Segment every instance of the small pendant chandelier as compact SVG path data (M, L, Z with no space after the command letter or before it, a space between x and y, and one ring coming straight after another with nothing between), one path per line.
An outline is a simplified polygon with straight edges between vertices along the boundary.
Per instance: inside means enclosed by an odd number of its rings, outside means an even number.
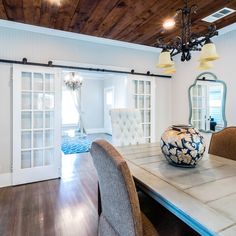
M184 7L176 11L176 16L181 15L181 36L177 36L174 40L166 44L160 39L153 46L163 49L159 56L158 67L164 69L164 74L172 74L176 72L174 64L173 57L178 54L181 54L181 61L189 61L191 58L191 51L201 51L200 56L198 69L203 70L209 69L213 67L213 61L219 58L214 44L210 39L218 34L218 32L215 25L211 25L208 30L208 33L204 34L195 34L191 32L191 15L192 13L196 14L197 9L197 5L188 6L188 0L184 0ZM163 26L166 30L174 27L175 23L174 19L170 19L163 23Z
M76 90L82 87L83 82L83 78L81 76L80 77L78 73L74 72L68 72L70 73L66 74L64 82L66 86L67 87L72 90Z

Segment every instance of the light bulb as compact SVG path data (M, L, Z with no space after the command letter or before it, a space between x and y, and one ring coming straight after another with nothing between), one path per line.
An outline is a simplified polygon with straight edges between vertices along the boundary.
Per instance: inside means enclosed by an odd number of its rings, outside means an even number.
M52 4L54 4L60 6L63 0L47 0Z
M175 26L175 20L171 18L169 20L168 18L165 22L164 20L163 27L164 28L168 30L171 29Z

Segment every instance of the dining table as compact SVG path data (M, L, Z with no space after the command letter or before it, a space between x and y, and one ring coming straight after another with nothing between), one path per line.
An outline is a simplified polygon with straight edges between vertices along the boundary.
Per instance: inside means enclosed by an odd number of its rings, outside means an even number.
M162 153L159 143L148 143L121 147L117 147L117 149L126 161L138 187L187 224L201 235L236 236L236 161L235 161L206 153L194 168L181 168L169 164Z

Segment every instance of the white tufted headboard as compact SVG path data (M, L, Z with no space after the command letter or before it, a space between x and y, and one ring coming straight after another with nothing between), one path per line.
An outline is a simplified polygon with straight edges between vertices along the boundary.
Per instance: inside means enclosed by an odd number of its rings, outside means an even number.
M118 146L134 145L135 144L145 143L145 141L143 137L143 131L141 123L141 115L139 110L135 109L129 109L124 108L120 109L112 109L110 110L112 129L112 141L113 145Z

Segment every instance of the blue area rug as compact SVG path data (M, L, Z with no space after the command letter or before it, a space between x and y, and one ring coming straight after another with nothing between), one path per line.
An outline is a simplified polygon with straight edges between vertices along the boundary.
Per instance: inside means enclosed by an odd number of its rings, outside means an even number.
M62 140L61 150L62 150L64 154L70 154L81 153L88 152L91 146L91 142L88 138L84 137L70 137L66 136L68 137L63 137Z

